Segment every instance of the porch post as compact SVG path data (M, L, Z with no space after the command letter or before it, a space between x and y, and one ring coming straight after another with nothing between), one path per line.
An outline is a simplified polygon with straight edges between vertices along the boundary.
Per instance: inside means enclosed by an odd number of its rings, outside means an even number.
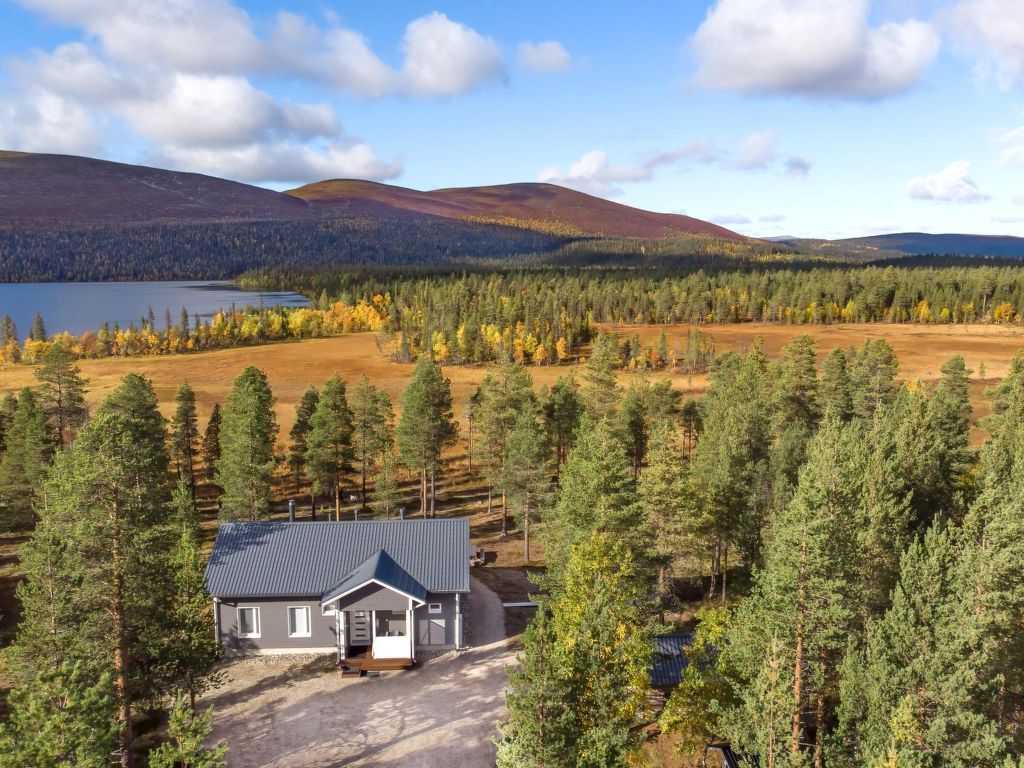
M410 658L415 664L415 645L413 609L413 602L411 598L409 598L406 614L407 633L409 638L410 648Z
M456 635L455 639L456 643L456 649L460 649L464 647L463 638L463 619L460 593L456 593Z
M371 629L371 638L370 657L374 659L373 649L374 643L376 636L376 610L370 611Z

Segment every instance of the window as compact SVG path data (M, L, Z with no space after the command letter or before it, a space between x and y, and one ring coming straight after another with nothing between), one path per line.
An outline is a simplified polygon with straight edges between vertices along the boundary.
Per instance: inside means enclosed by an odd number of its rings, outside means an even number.
M428 614L442 614L442 603L428 603Z
M310 610L308 606L295 606L287 608L288 616L288 633L289 637L311 637L310 624Z
M239 638L261 638L260 615L260 609L257 607L237 607L238 632L237 633Z

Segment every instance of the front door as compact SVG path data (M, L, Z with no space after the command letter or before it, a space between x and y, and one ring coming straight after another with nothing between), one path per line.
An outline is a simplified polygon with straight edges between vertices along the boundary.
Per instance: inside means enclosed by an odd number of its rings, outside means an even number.
M369 646L372 641L372 636L369 611L358 611L351 611L351 622L349 628L349 633L348 644L351 646Z

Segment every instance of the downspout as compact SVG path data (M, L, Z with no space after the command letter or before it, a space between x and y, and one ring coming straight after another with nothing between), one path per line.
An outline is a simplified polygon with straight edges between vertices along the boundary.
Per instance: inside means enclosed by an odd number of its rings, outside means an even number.
M463 637L463 622L461 602L461 593L456 593L456 649L460 650L464 648Z
M213 597L214 607L215 641L219 646L221 643L220 616L220 606L221 602L219 597Z

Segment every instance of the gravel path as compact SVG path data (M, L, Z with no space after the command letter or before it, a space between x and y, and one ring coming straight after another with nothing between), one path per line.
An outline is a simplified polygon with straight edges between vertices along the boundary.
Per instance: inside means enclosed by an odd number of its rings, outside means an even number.
M504 715L505 666L514 660L505 640L503 609L498 595L473 578L468 607L467 636L473 647L467 652L442 656L421 664L411 671L384 673L378 678L342 678L330 660L241 662L226 667L228 683L205 697L203 703L215 706L214 728L210 741L226 740L230 746L228 766L299 767L362 766L416 768L482 768L494 765L495 725Z

